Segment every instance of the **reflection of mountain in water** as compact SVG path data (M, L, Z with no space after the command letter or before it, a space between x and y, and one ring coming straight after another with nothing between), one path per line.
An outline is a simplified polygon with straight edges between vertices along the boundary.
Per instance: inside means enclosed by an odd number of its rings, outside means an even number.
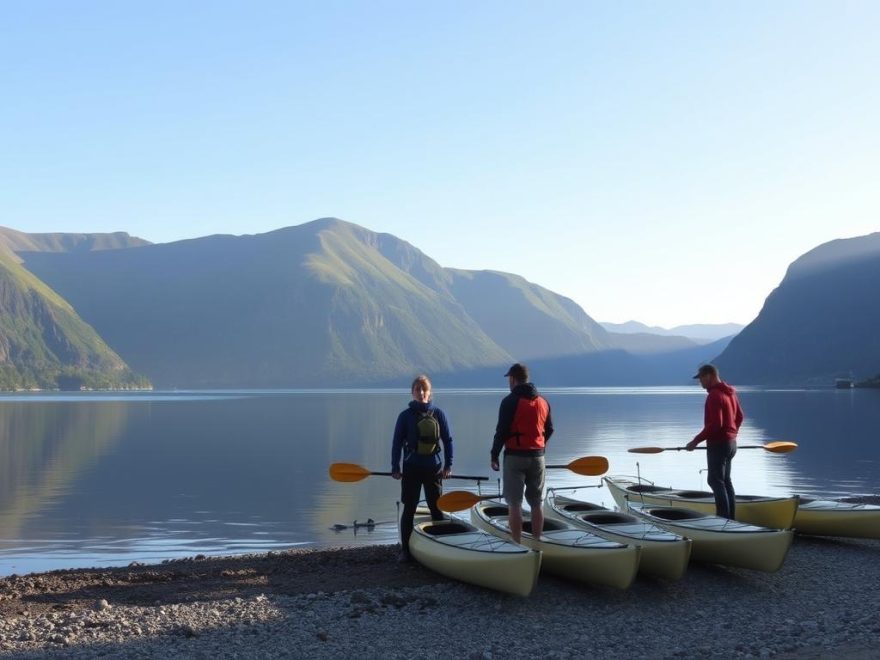
M741 395L751 424L762 427L765 432L765 440L788 440L798 442L800 448L785 457L791 466L793 491L803 495L834 496L874 491L877 469L877 430L880 426L880 392L872 391L801 390L793 391L763 392L760 396Z
M18 538L22 527L29 519L64 495L69 485L113 446L125 428L129 406L120 402L82 403L66 403L11 402L0 404L0 535L7 539Z

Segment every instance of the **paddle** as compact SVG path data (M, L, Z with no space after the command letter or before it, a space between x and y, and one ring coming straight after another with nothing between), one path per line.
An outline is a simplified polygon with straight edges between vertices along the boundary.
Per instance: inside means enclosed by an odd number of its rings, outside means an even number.
M350 463L334 463L329 466L329 474L331 479L341 482L356 482L364 479L370 476L391 476L392 472L381 472L371 471L359 465ZM450 475L449 479L463 479L479 481L484 480L488 480L488 477L478 476Z
M772 453L787 453L797 449L798 443L787 441L775 441L760 445L739 445L736 449L747 449L760 448ZM629 449L628 452L632 453L653 454L660 453L664 451L678 451L687 450L687 447L638 447ZM706 446L699 446L696 449L706 450Z
M437 505L442 511L452 512L464 510L470 508L480 501L492 499L499 499L500 495L478 495L465 491L452 491L438 497Z
M572 461L564 465L545 465L549 469L568 469L578 474L588 476L596 476L604 474L608 470L609 464L607 459L603 456L587 456Z
M476 495L466 491L453 491L441 496L438 500L438 507L443 510L452 512L466 509L483 500L498 499L500 495ZM546 468L554 469L559 468L568 469L578 474L589 476L598 476L608 471L608 463L607 458L600 456L587 456L572 461L564 465L547 465Z

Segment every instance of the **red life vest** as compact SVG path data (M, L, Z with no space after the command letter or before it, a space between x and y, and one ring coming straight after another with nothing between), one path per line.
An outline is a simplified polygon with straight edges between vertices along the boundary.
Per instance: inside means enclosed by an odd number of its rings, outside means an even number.
M533 399L523 397L519 398L510 429L510 435L505 442L505 448L512 450L536 450L545 448L544 428L549 412L549 407L545 399L540 396Z

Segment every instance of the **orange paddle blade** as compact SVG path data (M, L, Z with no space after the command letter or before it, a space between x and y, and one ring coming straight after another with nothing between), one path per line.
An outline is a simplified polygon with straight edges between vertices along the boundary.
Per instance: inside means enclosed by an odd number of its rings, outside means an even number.
M371 475L370 471L357 464L345 463L332 463L329 468L329 474L332 480L343 482L354 482L362 480Z
M628 452L632 453L653 454L664 452L665 448L659 447L638 447L628 449Z
M438 507L442 510L451 512L464 510L473 506L482 500L497 499L499 495L491 495L481 496L465 491L452 491L439 497L437 503Z
M550 467L564 467L578 474L588 476L596 476L604 474L608 471L609 465L607 458L603 456L588 456L574 460L564 466L547 466Z
M774 441L766 444L762 447L766 450L773 453L788 453L798 448L798 444L790 441Z

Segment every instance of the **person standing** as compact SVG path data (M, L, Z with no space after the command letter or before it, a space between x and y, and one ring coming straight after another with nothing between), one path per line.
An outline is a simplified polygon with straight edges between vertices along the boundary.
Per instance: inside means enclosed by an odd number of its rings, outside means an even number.
M391 470L393 478L401 481L401 500L404 506L400 522L401 542L401 561L410 561L409 540L413 528L415 512L419 501L422 488L433 520L443 520L444 516L436 503L442 492L442 479L451 476L453 453L453 441L448 420L443 411L433 405L431 383L427 375L419 375L413 381L411 387L412 400L404 411L398 416L393 435L391 458Z
M716 515L730 519L735 519L735 493L731 479L732 462L737 450L736 438L744 417L735 389L721 380L718 368L710 363L701 366L694 377L707 392L704 410L704 427L686 446L687 451L693 451L701 442L706 441L708 474L707 481L715 497Z
M491 470L498 471L500 451L504 448L503 496L509 507L509 522L512 538L516 543L520 543L522 528L522 508L523 494L531 509L531 524L533 536L537 539L542 535L544 519L542 511L542 504L545 476L545 446L553 432L550 406L529 380L529 372L525 365L516 362L506 374L511 392L501 402L493 444L490 454Z

